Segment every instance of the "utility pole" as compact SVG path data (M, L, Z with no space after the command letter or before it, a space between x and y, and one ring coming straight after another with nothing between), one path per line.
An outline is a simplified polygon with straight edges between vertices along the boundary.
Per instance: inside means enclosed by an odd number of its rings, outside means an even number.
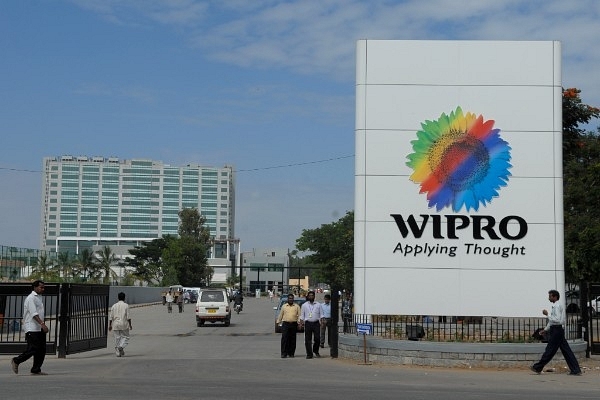
M332 321L331 342L330 355L333 359L338 357L338 346L339 334L338 330L339 320L339 311L340 291L336 284L335 286L330 286L331 292L331 313Z

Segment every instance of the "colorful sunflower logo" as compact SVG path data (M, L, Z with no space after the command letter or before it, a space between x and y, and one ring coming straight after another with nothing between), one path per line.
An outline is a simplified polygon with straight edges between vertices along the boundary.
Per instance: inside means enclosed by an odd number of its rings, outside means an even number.
M494 120L484 121L483 116L468 112L464 115L461 107L449 114L442 113L437 121L426 121L420 124L422 129L417 132L417 139L412 141L414 153L408 155L407 165L414 171L410 178L413 182L420 184L420 193L426 193L429 207L436 207L437 212L445 207L452 207L453 212L458 212L464 205L467 211L471 209L478 210L480 204L487 205L493 198L498 196L498 190L507 184L510 174L511 163L510 146L499 135L500 130L493 128Z

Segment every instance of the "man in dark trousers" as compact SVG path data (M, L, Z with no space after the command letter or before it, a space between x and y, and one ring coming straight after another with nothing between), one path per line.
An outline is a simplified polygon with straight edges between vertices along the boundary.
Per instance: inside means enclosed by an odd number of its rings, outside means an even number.
M309 291L306 297L306 302L301 306L300 320L300 324L304 326L305 334L306 359L312 359L314 353L314 357L320 358L319 350L320 344L320 323L322 314L321 305L317 302L315 302L315 291Z
M18 366L33 356L33 364L30 372L33 375L48 375L40 369L45 359L46 351L46 335L49 330L44 321L45 316L42 295L45 289L44 281L37 280L32 283L33 289L24 302L23 322L26 333L27 348L22 354L11 359L11 366L14 373L18 375Z
M300 315L300 306L294 302L294 294L288 294L287 299L287 303L282 305L280 312L276 321L276 323L281 325L281 331L282 335L281 340L281 358L286 358L288 357L293 358L295 354L296 344L297 325Z
M325 341L330 348L331 346L332 326L331 301L331 295L325 293L324 297L324 301L321 305L321 309L322 315L321 315L320 338L320 347L324 349Z
M560 296L559 292L555 290L549 290L549 301L553 304L550 313L545 308L542 312L547 318L548 322L541 334L547 338L548 342L545 350L540 360L529 368L538 374L542 372L545 365L550 362L560 347L563 356L570 370L569 375L581 375L581 370L577 360L565 338L564 327L566 319L564 310L559 300Z

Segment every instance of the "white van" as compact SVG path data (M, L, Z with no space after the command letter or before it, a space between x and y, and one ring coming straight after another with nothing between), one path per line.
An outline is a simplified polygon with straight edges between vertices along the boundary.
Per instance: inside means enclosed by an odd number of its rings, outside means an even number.
M200 291L200 294L196 304L196 320L198 328L208 321L212 323L218 322L223 322L225 326L229 326L231 318L231 310L229 305L229 301L227 297L227 293L225 289L213 289L205 288Z

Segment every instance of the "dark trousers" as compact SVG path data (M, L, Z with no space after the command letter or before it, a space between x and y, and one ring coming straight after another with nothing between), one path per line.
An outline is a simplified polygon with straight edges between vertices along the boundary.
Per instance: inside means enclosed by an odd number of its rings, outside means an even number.
M324 318L325 322L321 327L320 334L320 345L323 346L326 342L328 346L331 346L331 332L333 324L332 323L332 319L330 318Z
M572 373L580 373L581 370L577 360L565 338L563 326L552 326L546 335L548 343L540 360L532 366L537 371L542 371L545 365L550 362L559 349L559 347L565 360L569 368Z
M13 359L17 365L26 361L33 356L33 365L31 369L31 373L39 373L45 358L46 352L46 333L42 332L27 332L26 335L27 346L25 352Z
M352 316L350 315L344 314L343 317L343 332L346 333L350 333L350 331L352 320Z
M310 322L312 321L304 321L305 332L304 337L305 341L306 355L312 357L314 353L319 353L320 338L320 322L318 321ZM313 341L313 336L314 338L314 344Z
M297 323L283 322L281 328L282 335L281 340L281 356L294 356L296 348Z

